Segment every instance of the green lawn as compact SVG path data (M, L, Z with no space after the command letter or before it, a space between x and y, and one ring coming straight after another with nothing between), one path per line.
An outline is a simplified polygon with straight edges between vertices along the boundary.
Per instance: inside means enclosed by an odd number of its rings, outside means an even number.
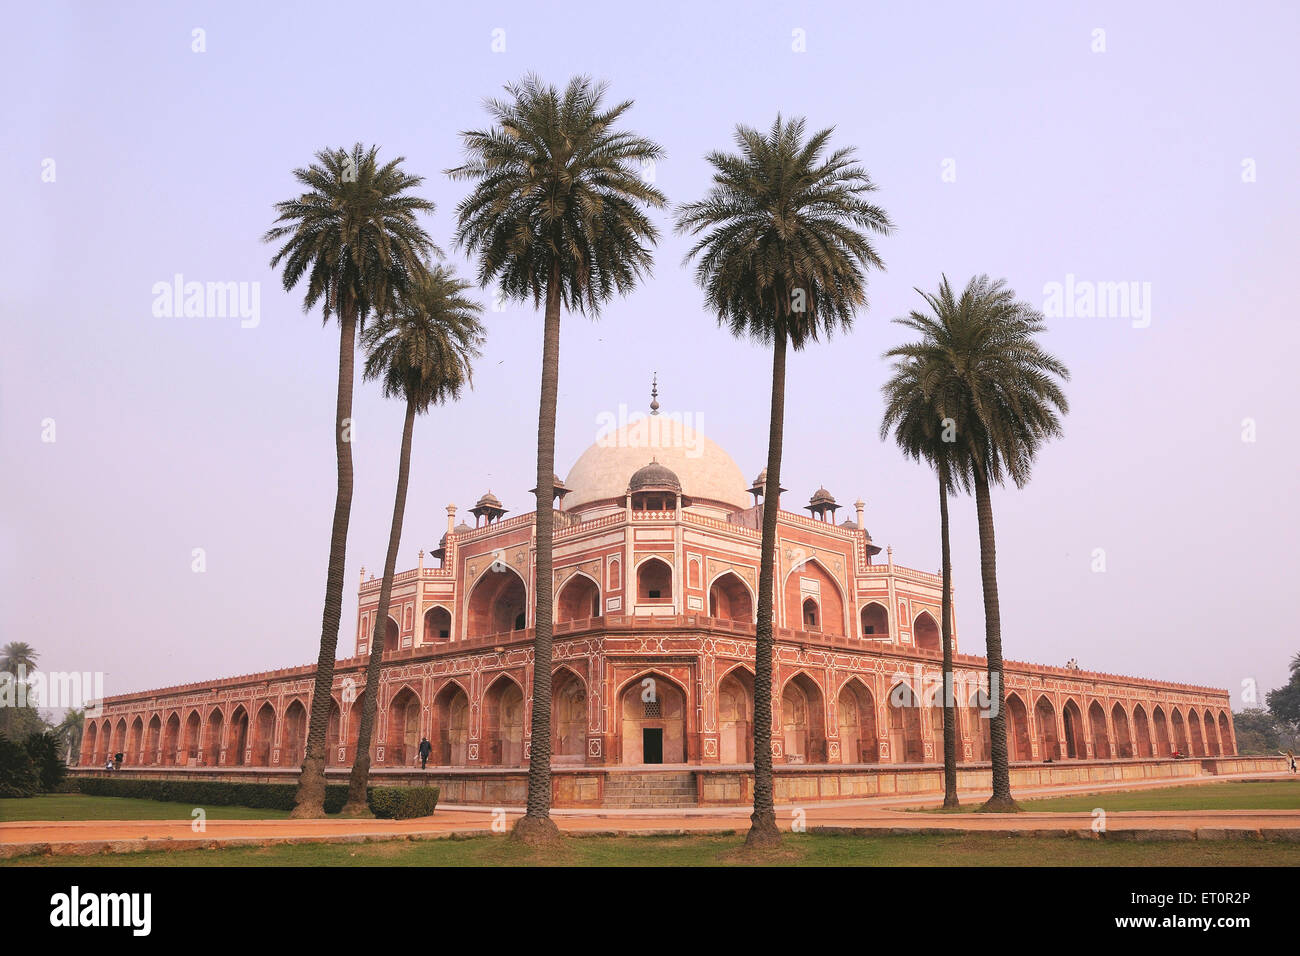
M23 858L3 864L10 866L495 866L643 866L670 867L762 864L788 866L1011 866L1300 866L1300 844L1244 842L1134 843L1058 838L1010 838L994 836L903 836L878 838L788 834L782 847L751 858L741 851L742 836L660 837L586 837L565 839L560 848L537 851L515 844L505 837L351 844L302 845L70 857Z
M1300 778L1262 782L1226 782L1124 792L1119 791L1020 801L1021 808L1028 811L1071 812L1090 812L1099 806L1108 812L1157 810L1300 810Z
M90 820L164 820L191 819L195 806L188 803L165 802L133 798L96 796L77 794L48 794L22 799L0 799L0 822ZM235 806L205 806L207 819L219 820L268 819L286 819L289 815L287 811L260 809Z

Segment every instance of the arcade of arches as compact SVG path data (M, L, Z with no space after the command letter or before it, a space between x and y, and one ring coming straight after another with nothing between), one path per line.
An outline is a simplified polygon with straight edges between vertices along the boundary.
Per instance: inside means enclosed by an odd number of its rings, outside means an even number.
M698 698L698 682L650 666L592 694L582 673L562 663L553 676L552 760L558 765L719 763L725 765L752 763L753 675L749 665L740 661L724 669L705 699ZM924 701L907 679L886 685L878 675L842 675L778 668L774 695L774 758L785 764L923 764L943 761L943 713L939 686L927 680ZM1009 754L1013 762L1231 756L1236 753L1228 707L1098 699L1069 693L1027 693L1017 688L1005 697ZM520 767L527 761L529 723L526 673L504 671L465 679L447 678L430 694L424 680L382 683L372 758L377 767L417 767L420 739L430 739L432 767ZM87 722L82 764L97 767L121 750L128 766L299 766L305 751L309 697L301 696L106 717ZM958 762L979 763L989 760L989 723L980 691L955 706ZM328 762L333 766L351 765L365 691L346 702L340 693L332 700L327 731ZM750 614L744 583L715 582L720 605ZM606 707L615 718L602 727L592 714ZM589 579L576 592L585 604ZM509 574L494 584L511 587Z

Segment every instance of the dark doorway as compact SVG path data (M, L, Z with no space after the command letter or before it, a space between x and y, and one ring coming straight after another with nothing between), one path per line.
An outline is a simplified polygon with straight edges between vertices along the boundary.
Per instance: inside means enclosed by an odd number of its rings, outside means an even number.
M663 728L643 728L643 762L647 764L663 764Z

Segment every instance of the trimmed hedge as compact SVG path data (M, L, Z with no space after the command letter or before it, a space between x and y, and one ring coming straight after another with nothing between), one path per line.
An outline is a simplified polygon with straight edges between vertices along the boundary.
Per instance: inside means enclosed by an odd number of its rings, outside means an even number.
M184 803L196 806L243 806L257 809L292 810L297 789L297 783L268 783L191 780L139 779L106 776L79 778L80 792L87 795L122 797ZM326 786L324 806L327 813L339 813L346 800L348 786L344 784L331 784Z
M440 793L439 787L370 787L369 796L370 808L378 818L404 819L428 816L434 813Z

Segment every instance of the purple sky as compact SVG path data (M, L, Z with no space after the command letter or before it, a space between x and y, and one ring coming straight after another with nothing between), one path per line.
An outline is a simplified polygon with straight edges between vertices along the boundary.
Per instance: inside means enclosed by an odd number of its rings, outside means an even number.
M1293 45L1300 19L1291 3L1094 5L845 4L639 5L622 14L601 3L555 15L539 5L223 4L22 4L4 34L3 173L10 214L0 239L5 346L0 354L0 433L5 459L0 581L7 640L33 643L46 669L106 671L109 694L310 662L317 648L334 481L332 430L337 333L281 289L259 237L273 221L272 203L296 192L289 172L322 147L374 142L427 178L431 235L449 249L453 209L468 188L440 174L460 159L458 131L485 124L481 101L530 69L559 84L580 71L611 81L611 97L636 99L627 124L666 146L655 180L673 202L699 198L709 181L703 153L729 144L736 122L767 126L778 110L837 128L834 143L856 145L898 230L877 245L886 263L852 334L792 358L783 480L796 507L821 483L845 503L864 496L873 537L909 566L938 569L938 519L932 475L877 439L884 351L905 336L887 321L917 305L916 288L988 271L1040 306L1049 282L1150 282L1150 326L1122 317L1053 319L1044 343L1073 369L1065 438L1046 448L1028 489L995 494L1004 648L1010 658L1229 687L1238 707L1243 679L1277 687L1297 646L1292 618L1298 532L1294 291L1300 147ZM651 370L659 372L664 410L688 413L753 476L765 460L768 355L714 327L664 216L655 277L593 323L574 317L564 325L557 458L561 476L596 436L597 415L645 406ZM418 422L400 569L437 543L448 501L467 508L489 485L515 513L530 506L541 324L530 308L487 313L489 336L473 395ZM352 653L358 569L382 565L403 410L358 382L355 489L340 652ZM238 318L155 318L152 287L180 273L188 280L260 283L260 325L241 329ZM984 651L974 504L961 498L953 508L958 627L963 650ZM191 572L192 549L206 549L207 572ZM206 52L191 52L193 29L205 30ZM1091 571L1095 548L1105 549L1106 573ZM42 442L43 420L54 419L56 442ZM493 53L493 29L505 30L505 52ZM1255 421L1256 441L1243 442L1243 419Z

